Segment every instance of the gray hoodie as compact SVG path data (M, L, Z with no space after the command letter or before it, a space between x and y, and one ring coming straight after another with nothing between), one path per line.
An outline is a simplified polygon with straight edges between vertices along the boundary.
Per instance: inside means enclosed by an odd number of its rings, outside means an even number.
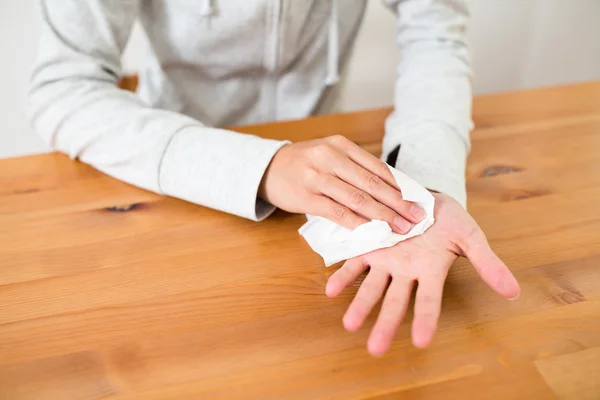
M335 85L360 25L367 0L42 0L43 29L29 97L32 126L51 146L114 177L143 188L255 220L265 218L274 208L257 197L258 185L272 157L285 142L236 133L217 127L302 118L317 111L329 86ZM398 14L397 40L403 57L398 68L394 113L386 120L383 158L401 144L396 166L427 188L445 193L466 204L464 173L469 144L471 97L470 66L465 36L467 12L464 0L387 0L388 5ZM140 76L140 86L137 94L118 89L116 85L121 76L120 58L136 18L141 22L153 49Z

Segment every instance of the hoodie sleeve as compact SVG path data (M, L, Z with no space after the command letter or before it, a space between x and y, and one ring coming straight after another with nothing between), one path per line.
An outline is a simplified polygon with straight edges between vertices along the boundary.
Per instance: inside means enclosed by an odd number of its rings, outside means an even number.
M465 0L384 0L398 13L397 41L402 51L395 91L394 111L387 119L382 155L387 158L390 153L398 155L395 166L427 188L447 194L466 207L465 170L466 159L470 146L469 134L473 126L471 115L472 94L471 87L471 68L466 36L468 12Z
M257 197L259 184L270 161L279 148L286 143L204 126L201 122L177 113L148 107L135 94L116 88L121 72L120 58L139 10L140 0L63 0L55 3L49 0L40 0L43 24L38 56L33 72L28 100L30 119L36 132L54 148L86 163L109 175L142 188L255 220L265 218L275 208Z

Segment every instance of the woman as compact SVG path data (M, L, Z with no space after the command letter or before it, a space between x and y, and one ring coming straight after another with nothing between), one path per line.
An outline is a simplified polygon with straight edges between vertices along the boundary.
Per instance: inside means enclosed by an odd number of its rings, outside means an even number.
M235 133L218 127L306 117L335 102L335 85L358 30L367 1L303 0L191 0L187 1L141 0L42 0L43 31L30 94L31 120L36 130L50 145L116 178L153 191L255 220L266 218L276 207L292 212L321 215L351 229L373 218L386 220L396 232L406 232L423 217L423 210L404 200L384 164L341 136L291 143ZM471 95L468 51L465 41L467 10L463 0L400 0L386 2L398 15L397 39L402 51L395 97L395 112L387 119L383 153L388 162L437 194L436 223L425 234L404 243L350 260L329 279L327 294L336 295L370 266L370 272L343 320L348 330L358 329L393 277L368 345L372 355L385 353L403 316L414 281L419 281L413 326L413 343L425 347L432 339L440 309L442 288L448 269L458 255L467 255L489 285L506 297L515 297L520 289L511 274L490 249L484 235L463 208L466 202L464 172L469 143ZM120 58L135 20L139 18L152 46L137 95L116 88L121 75Z

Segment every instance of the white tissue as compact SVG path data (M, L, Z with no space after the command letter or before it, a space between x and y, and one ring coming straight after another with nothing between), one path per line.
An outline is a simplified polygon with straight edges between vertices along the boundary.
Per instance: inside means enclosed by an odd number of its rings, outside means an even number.
M307 215L308 221L299 229L299 233L305 238L311 248L323 258L326 266L380 249L390 247L401 241L423 234L434 222L434 209L435 199L429 191L400 171L388 166L394 177L400 189L405 200L414 202L426 211L426 217L406 234L402 235L393 232L387 222L379 220L374 220L359 226L353 230L348 229L338 225L331 221L317 216Z

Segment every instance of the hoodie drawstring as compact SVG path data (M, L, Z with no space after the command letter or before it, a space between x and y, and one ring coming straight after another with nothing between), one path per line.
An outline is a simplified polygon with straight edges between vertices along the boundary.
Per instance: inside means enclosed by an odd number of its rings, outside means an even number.
M338 22L338 11L337 0L331 0L331 8L328 25L328 43L327 66L327 71L325 79L325 85L330 86L335 85L339 80L339 45Z
M213 1L211 0L203 0L201 4L201 10L200 12L202 17L208 17L213 15Z

